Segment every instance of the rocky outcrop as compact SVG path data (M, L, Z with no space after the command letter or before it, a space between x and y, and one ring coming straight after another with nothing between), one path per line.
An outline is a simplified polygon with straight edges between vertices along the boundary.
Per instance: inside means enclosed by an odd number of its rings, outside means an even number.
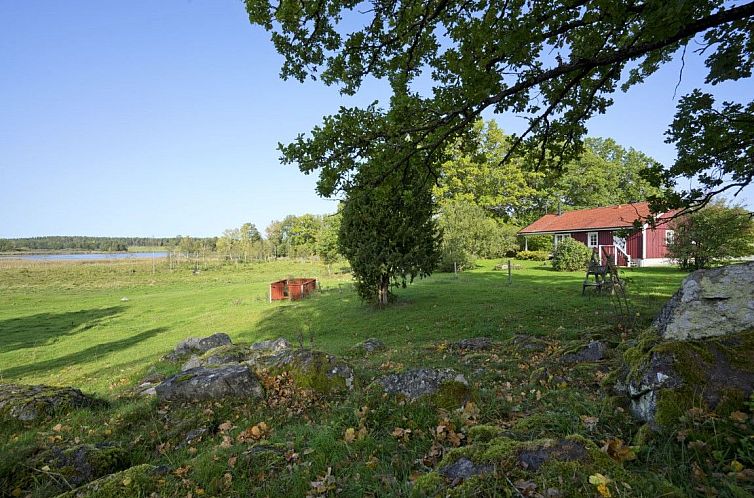
M169 472L168 468L161 466L155 466L147 464L143 464L102 477L83 486L57 496L57 498L130 498L136 496L148 496L159 487L159 478Z
M453 463L440 468L439 473L441 476L452 481L452 485L458 484L458 483L471 477L486 474L492 472L494 469L494 465L476 464L467 458L463 457Z
M63 477L68 484L76 487L129 466L127 452L121 447L114 443L103 442L94 444L84 444L68 448L55 447L41 455L39 459L40 463L38 467L45 465L49 466L51 471Z
M624 355L626 366L621 380L616 388L629 397L631 410L635 417L649 424L651 429L660 430L673 426L690 408L701 408L723 415L740 408L754 391L754 337L754 330L723 338L715 338L696 341L656 341L629 349Z
M454 344L455 348L462 350L471 350L476 351L487 350L491 348L493 343L491 339L486 337L475 337L461 340Z
M249 348L254 351L279 352L291 348L290 343L284 338L281 337L276 339L257 342L252 344Z
M189 338L182 341L177 345L173 351L165 356L165 359L169 361L178 361L192 354L202 353L221 346L233 344L230 338L226 333L216 333L212 335L204 338Z
M605 357L607 350L607 346L603 343L599 341L591 341L583 348L576 352L565 354L561 360L564 363L569 364L600 361Z
M0 384L0 418L7 419L14 419L24 422L30 422L44 419L76 409L90 407L94 408L106 406L107 402L83 394L79 389L68 387L54 387L43 385L36 385Z
M741 264L731 265L709 270L698 270L689 275L682 283L680 288L664 307L654 321L653 326L665 340L691 340L715 336L722 336L754 328L754 262Z
M450 368L438 369L419 368L410 370L402 373L386 375L376 380L386 393L402 396L413 401L425 396L434 396L441 406L455 409L470 397L470 390L467 382L463 375Z
M357 344L353 349L359 352L369 354L379 351L382 351L386 349L385 344L380 340L376 338L369 338Z
M263 396L264 390L258 378L247 365L237 364L231 364L214 367L202 367L194 368L173 376L167 379L155 388L157 397L162 400L168 401L175 400L205 400L218 399L230 396L241 398L257 398Z
M257 356L246 363L260 375L276 375L287 371L298 387L314 390L321 393L328 393L345 390L351 390L354 385L354 373L351 367L334 356L323 352L304 349L286 349L273 354Z

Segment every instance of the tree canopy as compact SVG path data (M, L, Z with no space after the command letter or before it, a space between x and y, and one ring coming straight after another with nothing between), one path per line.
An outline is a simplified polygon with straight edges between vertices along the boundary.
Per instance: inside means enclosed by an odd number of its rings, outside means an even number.
M326 196L353 186L353 176L375 152L391 149L390 160L379 165L388 172L418 155L427 170L437 176L452 144L471 135L475 123L484 112L512 112L529 120L525 131L513 137L502 163L516 155L531 157L538 165L559 168L581 152L588 119L609 109L614 92L639 84L680 51L688 48L706 56L706 84L750 78L754 61L754 1L738 5L720 0L584 0L429 1L381 0L323 0L318 2L245 0L250 21L271 32L274 45L284 59L281 75L285 78L317 78L347 94L355 94L368 77L388 81L393 94L389 103L341 109L310 132L282 148L284 161L296 163L303 172L320 171L319 192ZM668 133L668 141L678 146L678 161L667 170L656 166L648 177L656 186L673 187L679 176L697 178L700 188L654 199L656 206L703 203L716 193L750 183L754 175L753 102L715 102L713 95L697 90L680 99L675 119Z

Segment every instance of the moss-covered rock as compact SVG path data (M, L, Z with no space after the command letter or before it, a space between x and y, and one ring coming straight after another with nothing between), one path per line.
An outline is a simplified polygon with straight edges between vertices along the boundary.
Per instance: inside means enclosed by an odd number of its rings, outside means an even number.
M589 482L590 476L598 473L604 475L609 480L608 488L617 493L621 482L639 483L633 489L633 496L683 496L678 490L662 479L650 480L639 480L620 464L600 450L593 442L579 435L558 439L540 439L528 441L520 441L505 437L496 437L489 440L472 442L469 446L453 449L446 453L436 470L420 477L412 490L412 497L434 496L458 497L467 496L518 496L511 488L511 484L519 480L536 483L541 493L550 488L559 490L558 496L593 496L597 494L595 486ZM467 470L466 475L457 474L456 470ZM454 470L449 475L448 469Z
M354 385L354 375L353 370L349 365L332 355L319 351L304 349L286 349L273 354L261 355L247 363L260 375L275 376L287 371L298 387L313 390L325 394L342 391L351 390Z
M623 378L616 387L630 396L632 413L655 430L673 427L688 410L695 408L712 411L724 416L742 407L754 390L754 329L745 332L718 338L711 338L695 341L644 341L624 354L625 365Z
M143 464L112 474L103 477L78 488L59 495L57 498L128 498L140 496L147 496L158 489L160 477L165 474L166 469L147 464Z
M0 384L0 419L13 419L25 422L31 422L45 419L80 408L94 408L107 406L106 402L84 394L78 389L70 387L55 387L43 385Z
M386 393L401 396L412 401L424 397L430 397L438 406L450 409L459 407L471 398L471 391L466 380L463 375L450 368L438 369L428 369L422 368L409 370L405 372L383 376L376 381Z
M55 473L63 477L70 485L79 486L103 476L121 470L129 465L128 452L115 443L98 443L96 444L83 444L68 448L61 448L55 447L41 454L38 458L38 467L40 468L46 465Z

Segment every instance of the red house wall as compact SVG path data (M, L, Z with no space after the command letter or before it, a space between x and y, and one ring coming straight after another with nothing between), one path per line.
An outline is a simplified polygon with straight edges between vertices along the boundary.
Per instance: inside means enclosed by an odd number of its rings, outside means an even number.
M665 235L666 229L663 225L659 227L647 229L646 233L647 237L646 250L647 248L647 258L665 258L667 254L667 249L665 243Z
M571 237L580 242L586 245L587 245L587 233L585 232L571 232Z
M642 258L642 232L638 231L630 235L626 240L626 252L630 255L632 259Z

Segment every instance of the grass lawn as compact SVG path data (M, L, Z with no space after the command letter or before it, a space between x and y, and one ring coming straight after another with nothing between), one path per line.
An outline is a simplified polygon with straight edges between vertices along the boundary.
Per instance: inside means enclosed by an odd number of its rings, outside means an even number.
M685 496L717 487L720 496L748 496L723 471L731 461L725 429L718 426L709 447L722 452L711 465L704 456L687 450L674 434L648 438L609 387L610 377L619 366L623 345L634 340L680 283L685 274L668 268L626 270L637 327L623 336L615 331L609 298L581 295L582 273L558 273L541 263L521 262L509 285L506 272L492 270L498 261L481 261L477 269L458 275L438 274L397 291L398 301L383 311L361 304L350 286L350 275L329 275L325 267L311 263L278 262L207 268L195 275L189 268L171 270L161 262L153 273L151 261L124 261L101 263L42 263L1 261L0 266L0 374L3 382L71 385L110 401L109 409L77 411L38 425L0 423L0 451L9 456L0 463L0 496L52 496L67 489L64 480L43 468L51 448L110 443L125 451L114 470L142 464L165 465L159 475L124 474L108 496L149 496L153 490L161 496L402 496L439 493L463 496L534 496L550 488L566 496L595 496L600 491L588 476L605 474L611 496ZM180 367L159 360L183 338L209 335L221 330L237 342L250 342L283 336L295 344L342 356L353 365L359 383L352 393L326 397L296 390L280 390L278 403L237 401L166 405L133 394L135 385L156 365L158 372L172 373ZM585 465L546 466L535 474L519 468L475 478L462 486L433 488L440 478L433 471L454 455L478 455L484 445L485 456L503 469L506 461L502 440L517 444L545 438L583 438L595 452ZM427 400L410 403L384 396L370 384L376 376L420 366L452 367L467 376L473 389L473 402L445 411ZM267 302L268 282L290 276L319 277L322 291L300 302ZM595 338L611 346L608 360L565 367L558 359ZM460 353L448 346L456 340L484 335L497 341L490 351ZM609 440L633 444L636 458L612 461L597 449ZM353 345L371 336L384 340L387 350L366 356L353 353ZM271 429L252 442L239 440L240 431L264 421ZM522 336L541 338L543 351L526 351L513 345ZM198 441L186 443L187 434L199 428L205 431ZM537 491L524 490L529 480Z

